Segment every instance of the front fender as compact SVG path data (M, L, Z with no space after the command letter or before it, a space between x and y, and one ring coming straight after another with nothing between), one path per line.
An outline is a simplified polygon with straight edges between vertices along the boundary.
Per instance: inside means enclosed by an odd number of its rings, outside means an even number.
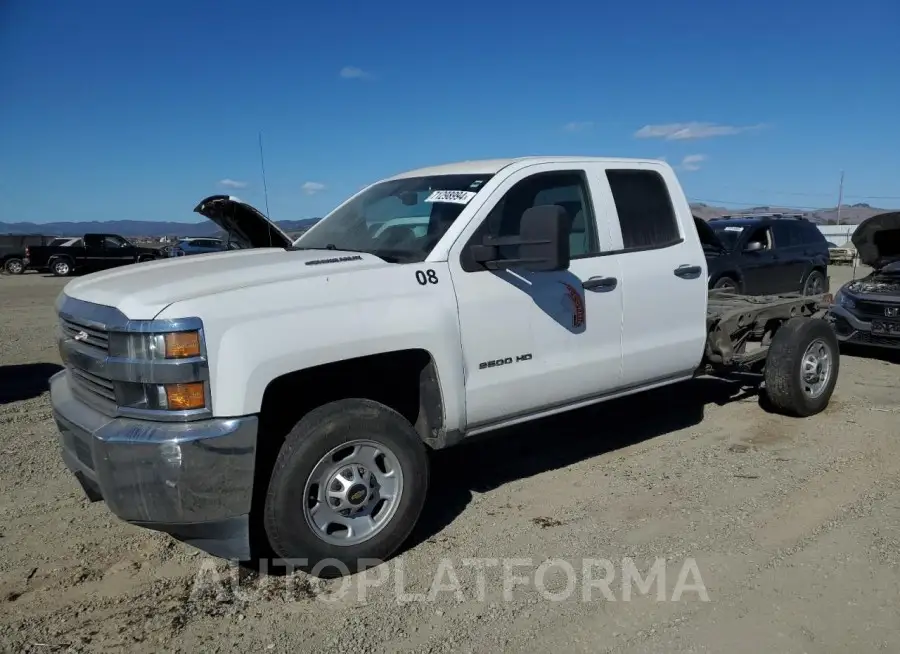
M217 417L250 415L260 411L265 391L270 382L282 375L333 362L398 350L421 349L430 353L436 366L445 414L445 429L460 429L465 412L464 376L456 301L446 264L428 263L429 268L438 268L439 284L418 284L414 272L419 266L395 265L365 273L295 281L272 288L239 289L166 309L160 317L189 314L203 319L209 361L213 412Z

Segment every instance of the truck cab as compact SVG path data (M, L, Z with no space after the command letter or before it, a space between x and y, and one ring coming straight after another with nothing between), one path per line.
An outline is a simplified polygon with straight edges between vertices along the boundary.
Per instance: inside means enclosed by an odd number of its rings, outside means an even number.
M51 380L51 395L65 460L90 498L103 501L123 520L167 532L219 556L249 559L256 538L279 557L306 560L309 568L326 559L352 570L362 559L385 559L401 545L420 515L429 483L429 451L455 445L469 436L646 389L690 379L704 360L709 326L706 260L690 208L671 166L661 161L567 157L533 157L456 163L402 173L370 185L340 205L294 242L255 208L231 196L211 196L195 207L248 249L205 256L171 258L70 281L58 299L60 351L67 368Z

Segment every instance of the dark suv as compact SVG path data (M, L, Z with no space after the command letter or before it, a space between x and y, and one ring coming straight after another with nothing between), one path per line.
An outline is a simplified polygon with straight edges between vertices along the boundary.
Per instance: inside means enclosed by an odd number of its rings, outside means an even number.
M815 225L802 217L772 215L765 216L731 217L710 220L707 224L695 218L706 253L710 289L731 289L737 292L752 295L788 293L818 294L828 292L827 267L829 263L829 248L825 238Z

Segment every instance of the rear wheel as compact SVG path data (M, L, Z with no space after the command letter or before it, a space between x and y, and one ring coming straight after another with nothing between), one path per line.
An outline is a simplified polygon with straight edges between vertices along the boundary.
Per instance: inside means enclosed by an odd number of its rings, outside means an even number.
M808 296L821 294L825 292L825 276L821 271L813 270L807 277L804 283L803 290L803 295Z
M346 399L327 404L312 411L301 419L286 438L273 469L264 506L264 523L269 542L275 553L284 559L294 559L292 565L320 577L332 577L354 572L393 555L409 535L421 514L429 481L427 452L418 434L410 423L397 412L380 403L363 399Z
M821 412L828 404L835 388L840 365L839 345L833 329L824 320L798 317L790 319L776 331L766 359L765 370L766 395L773 408L780 413L800 417L807 417Z
M10 258L4 263L4 268L8 274L15 275L23 274L25 269L24 263L22 259L16 258Z

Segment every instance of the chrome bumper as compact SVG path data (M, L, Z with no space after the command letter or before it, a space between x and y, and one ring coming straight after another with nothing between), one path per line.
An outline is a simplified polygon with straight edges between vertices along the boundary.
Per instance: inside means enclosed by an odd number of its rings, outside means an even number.
M63 460L76 477L91 502L103 500L114 514L127 522L164 532L216 556L243 560L250 559L249 518L252 496L258 420L255 416L179 423L156 422L125 418L112 418L86 405L73 395L66 370L51 377L50 386L52 407L58 428Z

